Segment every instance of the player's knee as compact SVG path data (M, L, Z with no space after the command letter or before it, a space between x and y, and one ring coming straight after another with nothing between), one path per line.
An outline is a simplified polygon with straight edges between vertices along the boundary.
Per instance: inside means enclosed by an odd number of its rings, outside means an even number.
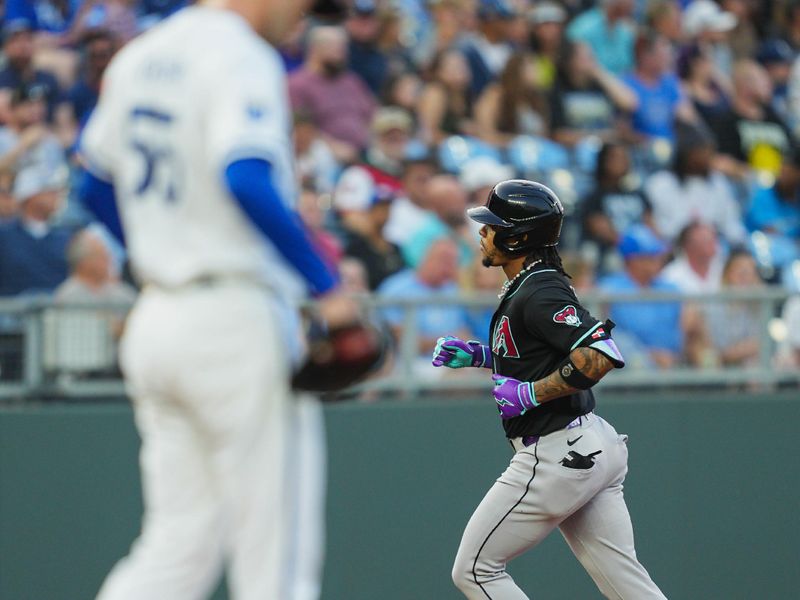
M459 554L456 558L452 569L451 576L453 582L456 587L464 593L475 586L475 579L471 562L467 560Z

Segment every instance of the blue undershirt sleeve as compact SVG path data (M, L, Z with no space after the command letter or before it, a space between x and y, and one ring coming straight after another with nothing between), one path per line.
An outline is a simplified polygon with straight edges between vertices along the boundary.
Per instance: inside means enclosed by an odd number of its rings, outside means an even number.
M78 187L78 196L81 201L123 246L125 245L124 234L118 211L115 193L113 185L95 176L90 171L85 171Z
M322 294L334 288L338 283L337 279L313 247L297 215L290 212L284 204L272 182L272 167L268 161L261 159L250 158L235 161L227 166L224 173L226 185L252 223L266 236L283 256L304 278L315 294Z

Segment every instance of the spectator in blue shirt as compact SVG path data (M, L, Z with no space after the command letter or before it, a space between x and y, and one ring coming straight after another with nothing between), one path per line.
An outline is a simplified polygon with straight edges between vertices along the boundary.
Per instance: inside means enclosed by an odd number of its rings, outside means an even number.
M461 49L469 64L471 75L471 91L474 97L479 96L484 89L490 82L498 77L513 52L513 47L509 40L510 26L513 20L517 16L514 8L508 0L481 0L478 9L478 30L475 35L465 40L462 45Z
M681 304L676 302L653 302L639 303L615 302L610 307L610 316L617 326L614 334L621 351L640 367L671 368L680 361L684 345L684 337ZM661 278L661 273L669 247L645 225L635 225L625 232L618 246L625 262L625 271L605 277L599 283L599 288L607 292L636 294L647 291L678 291L677 287Z
M645 139L659 138L674 141L674 127L676 119L693 124L697 119L694 110L683 94L673 66L674 61L672 48L666 37L646 31L637 38L635 47L636 67L635 71L624 78L624 82L634 91L638 99L637 108L631 113L631 124L635 134Z
M65 183L63 175L31 166L17 175L14 185L13 193L20 206L19 217L0 227L0 296L12 296L21 294L50 293L68 277L66 250L73 231L68 228L51 225L50 221L58 210L63 196Z
M8 93L12 90L24 85L37 88L46 101L48 120L52 121L57 107L62 102L62 94L56 77L48 72L35 68L33 61L35 48L32 24L23 18L13 21L7 21L2 28L3 52L6 58L6 65L0 72L0 89ZM2 105L3 113L7 111L7 96ZM2 114L4 121L6 115Z
M443 238L434 242L429 248L424 258L415 270L408 269L393 275L384 281L378 289L378 294L383 297L393 299L409 299L434 296L455 296L460 292L456 281L458 274L458 248L452 240ZM432 375L433 369L430 365L430 349L434 347L437 338L445 331L449 334L469 340L469 327L465 311L460 307L447 304L421 306L417 311L416 326L421 365L429 368ZM386 308L383 315L397 336L402 335L404 323L404 311L400 308Z
M602 0L599 5L583 13L573 20L567 30L567 35L570 40L583 42L589 45L598 61L605 69L617 75L623 75L633 67L632 61L635 32L634 25L630 19L634 8L634 0Z
M425 203L432 212L410 236L402 246L402 252L407 264L412 267L418 266L424 259L433 243L442 238L448 238L456 242L459 249L459 265L466 268L471 262L475 252L477 235L466 220L465 215L469 197L464 187L455 177L448 175L437 175L427 183L425 193Z
M768 237L772 261L776 267L783 268L800 258L800 157L794 157L793 161L784 161L775 184L770 187L758 188L754 194L745 215L745 223L750 231L760 231Z

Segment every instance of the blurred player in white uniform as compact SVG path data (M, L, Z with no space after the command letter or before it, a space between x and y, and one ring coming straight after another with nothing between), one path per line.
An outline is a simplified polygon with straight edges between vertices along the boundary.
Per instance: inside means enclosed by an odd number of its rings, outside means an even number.
M336 279L312 249L290 208L296 196L284 71L279 56L271 45L292 29L306 7L305 0L215 0L187 8L127 45L115 58L107 71L99 104L84 133L81 147L89 172L80 190L85 202L127 246L133 270L145 286L128 322L120 354L142 441L140 458L145 508L143 528L130 553L111 572L100 591L99 600L178 600L207 598L226 565L232 598L239 600L290 600L319 597L320 540L296 557L300 532L320 533L313 519L298 517L295 508L304 505L321 520L320 490L300 490L297 472L321 468L319 413L297 401L289 386L290 372L303 354L297 304L309 291L319 297L322 315L332 326L355 317L355 306L338 292ZM302 476L319 487L322 474ZM301 434L316 426L312 437Z

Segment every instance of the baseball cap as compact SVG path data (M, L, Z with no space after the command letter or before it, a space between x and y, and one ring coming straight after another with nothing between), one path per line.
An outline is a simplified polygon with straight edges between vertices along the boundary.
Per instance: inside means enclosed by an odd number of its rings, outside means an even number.
M644 225L634 225L625 231L618 245L618 250L625 259L641 256L657 256L665 254L669 250L669 246L662 240L648 227Z
M502 181L514 178L514 171L510 166L502 164L491 158L487 157L476 157L464 163L460 171L459 180L466 190L470 193L474 192L479 189L485 187L493 186Z
M756 60L763 65L783 63L791 63L794 59L794 54L790 46L785 40L777 39L773 39L763 42L759 47L756 54Z
M385 133L392 130L397 129L407 132L411 132L413 125L413 121L407 110L397 107L381 107L375 114L372 120L371 125L372 132L377 135Z
M568 15L566 11L559 3L545 1L537 4L532 8L528 14L529 22L538 25L548 23L562 23L566 21Z
M53 169L45 167L41 165L34 165L22 169L15 177L12 190L12 194L17 202L21 203L34 196L47 191L58 190L65 189L67 182L67 175L64 169Z
M340 211L366 211L377 204L394 201L397 191L384 183L378 182L369 170L365 167L356 165L348 168L342 174L334 189L333 196L333 207Z
M690 36L696 36L705 31L725 32L734 28L738 22L738 18L731 12L724 11L712 0L694 0L686 9L683 16L683 28L685 33Z

